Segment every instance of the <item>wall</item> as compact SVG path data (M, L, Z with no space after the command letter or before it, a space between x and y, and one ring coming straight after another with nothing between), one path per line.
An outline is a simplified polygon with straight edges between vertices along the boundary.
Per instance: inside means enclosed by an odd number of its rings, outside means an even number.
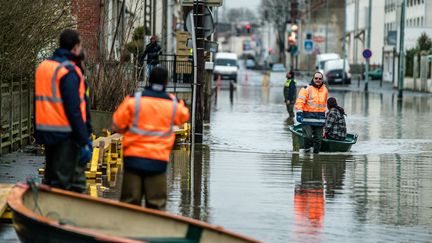
M77 24L77 30L80 32L83 46L86 49L89 59L94 60L98 56L99 46L99 40L101 13L101 0L74 0L72 7L72 14L76 16Z

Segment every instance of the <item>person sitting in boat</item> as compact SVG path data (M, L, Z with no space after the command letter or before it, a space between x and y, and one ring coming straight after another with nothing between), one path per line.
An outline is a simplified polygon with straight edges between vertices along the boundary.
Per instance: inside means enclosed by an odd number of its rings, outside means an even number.
M330 97L327 101L327 107L329 111L328 112L326 117L326 121L324 129L324 138L341 141L345 140L347 133L346 128L346 124L344 116L346 116L346 114L343 108L339 106L338 107L337 101L334 97Z

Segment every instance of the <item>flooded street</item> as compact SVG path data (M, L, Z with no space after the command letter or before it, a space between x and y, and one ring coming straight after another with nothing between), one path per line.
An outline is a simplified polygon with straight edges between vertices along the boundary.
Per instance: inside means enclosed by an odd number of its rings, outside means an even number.
M406 92L402 102L397 102L397 93L386 82L381 89L377 81L371 82L369 94L360 91L355 81L351 86L330 86L329 91L348 114L346 118L348 133L357 133L360 138L349 153L321 153L317 155L302 155L293 151L291 134L288 129L286 108L283 102L282 86L285 74L271 73L269 87L262 87L263 74L248 70L247 79L244 69L239 77L239 84L231 97L228 89L221 89L211 115L211 123L205 127L205 145L197 145L192 152L188 146L179 146L173 151L169 168L169 178L168 212L205 221L248 236L267 242L432 242L432 119L432 95ZM2 168L17 168L23 175L16 175L9 171L2 174L3 181L11 183L36 173L43 163L43 156L24 158L12 154L3 159ZM0 229L0 241L19 242L11 225L3 225ZM310 77L297 77L300 88Z
M270 87L262 87L262 74L249 71L247 81L243 70L239 84L230 101L229 90L221 90L216 104L211 115L211 122L206 129L204 146L195 147L192 166L189 162L189 150L183 147L173 152L170 173L168 211L220 225L227 229L242 233L266 242L332 242L336 241L401 242L430 242L432 238L432 162L432 96L416 94L406 92L402 102L397 102L397 91L393 91L387 83L381 89L377 81L371 82L369 95L359 91L356 83L348 87L330 87L329 92L347 112L347 132L359 134L358 141L349 153L322 153L318 155L300 155L292 150L291 136L286 120L288 116L283 100L282 89L283 80L275 80L274 73L270 78ZM303 81L310 78L296 77Z

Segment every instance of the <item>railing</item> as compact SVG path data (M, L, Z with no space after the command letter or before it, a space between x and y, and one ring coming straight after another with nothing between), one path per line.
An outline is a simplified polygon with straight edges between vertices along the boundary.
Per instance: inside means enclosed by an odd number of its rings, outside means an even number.
M172 54L163 54L159 56L159 62L158 66L164 66L168 71L168 76L169 86L177 84L192 84L193 80L193 61L188 57L183 56L179 56ZM147 62L145 62L143 66L139 67L140 71L139 72L140 74L138 80L147 84L148 79L149 75L148 73Z

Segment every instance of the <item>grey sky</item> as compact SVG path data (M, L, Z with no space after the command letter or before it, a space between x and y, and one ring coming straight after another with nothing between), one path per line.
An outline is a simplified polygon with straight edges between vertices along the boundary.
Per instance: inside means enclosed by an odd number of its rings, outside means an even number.
M254 11L254 12L258 12L257 11L259 4L260 6L261 0L224 0L224 4L226 9L233 8L242 8L246 7Z

